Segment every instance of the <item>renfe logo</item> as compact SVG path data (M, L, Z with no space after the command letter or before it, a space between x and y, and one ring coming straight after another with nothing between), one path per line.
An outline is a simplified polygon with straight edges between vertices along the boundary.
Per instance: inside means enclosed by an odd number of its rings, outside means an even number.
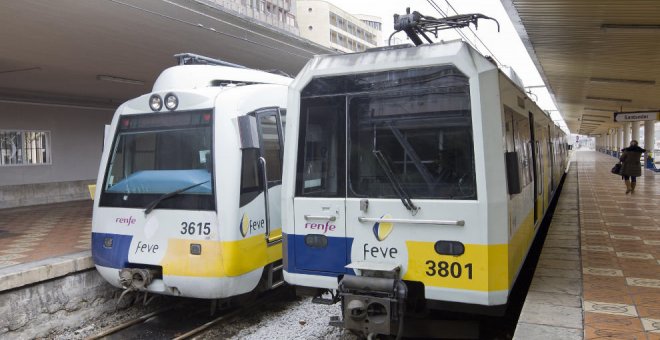
M135 224L136 220L134 217L130 216L128 217L119 217L115 219L115 222L119 224L124 224L127 226L131 226L129 225Z
M328 224L331 222L329 221L324 224L322 223L306 223L305 225L305 229L318 230L322 230L323 234L324 234L329 231L331 232L336 230L336 225L334 225Z
M263 219L256 221L250 220L247 214L248 213L244 213L241 220L239 227L240 232L243 237L246 237L247 235L257 231L260 229L264 229L265 225L265 220Z

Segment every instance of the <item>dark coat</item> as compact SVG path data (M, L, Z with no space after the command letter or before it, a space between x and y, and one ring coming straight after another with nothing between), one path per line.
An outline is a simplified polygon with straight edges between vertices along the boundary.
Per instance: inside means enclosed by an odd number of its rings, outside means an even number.
M633 147L624 148L620 160L622 163L621 175L626 176L641 176L641 172L640 159L642 153L646 152L646 150L637 146L631 146Z

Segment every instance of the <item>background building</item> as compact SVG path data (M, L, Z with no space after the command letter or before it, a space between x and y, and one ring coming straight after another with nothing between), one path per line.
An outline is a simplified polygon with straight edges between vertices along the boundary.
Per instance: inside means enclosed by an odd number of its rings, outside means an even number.
M287 31L294 34L298 34L298 29L296 25L296 9L295 0L201 0L202 2L207 3L213 7L218 7L231 12L254 19L258 21Z
M378 46L382 40L382 20L378 17L363 15L353 15L325 1L317 0L297 0L297 18L300 36L321 45L344 52L355 52Z

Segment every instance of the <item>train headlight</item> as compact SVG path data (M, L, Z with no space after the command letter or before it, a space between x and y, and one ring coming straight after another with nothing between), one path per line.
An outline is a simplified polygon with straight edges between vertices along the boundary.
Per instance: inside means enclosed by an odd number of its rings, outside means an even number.
M154 111L160 111L162 108L163 103L161 98L159 95L155 94L151 96L149 100L149 104L150 108Z
M178 99L176 95L169 93L171 94L167 94L164 99L165 107L169 110L174 110L177 108L178 104Z
M465 247L461 242L455 241L437 241L434 246L436 253L443 255L448 255L457 256L462 255L465 251Z
M201 244L190 244L190 253L193 255L201 255L202 249L202 248Z
M104 248L111 249L113 245L113 239L109 237L105 237L104 240L103 244Z

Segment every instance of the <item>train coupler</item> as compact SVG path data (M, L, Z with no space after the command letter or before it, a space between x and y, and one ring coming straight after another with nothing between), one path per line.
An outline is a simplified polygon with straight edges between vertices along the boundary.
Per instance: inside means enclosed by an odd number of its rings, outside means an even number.
M126 289L139 290L143 289L150 285L154 278L158 273L155 269L137 268L122 268L119 273L119 281L122 286Z
M335 324L356 332L361 333L366 337L377 334L401 336L403 329L403 322L407 292L407 286L401 279L391 278L345 275L339 283L339 294L342 304L343 321L339 320L331 320L331 324Z

